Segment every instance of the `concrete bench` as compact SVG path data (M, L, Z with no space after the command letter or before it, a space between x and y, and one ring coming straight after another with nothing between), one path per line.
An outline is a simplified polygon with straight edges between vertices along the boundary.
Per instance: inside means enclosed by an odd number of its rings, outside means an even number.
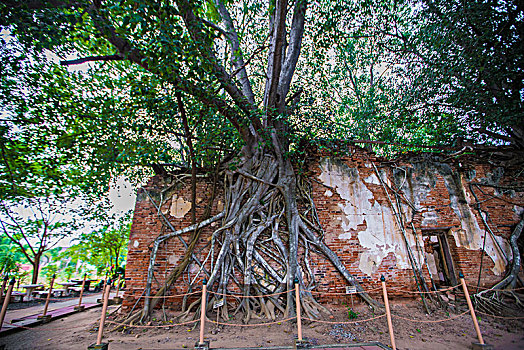
M53 289L52 293L54 297L61 297L66 296L67 290L65 289Z
M23 302L23 299L26 294L21 292L15 291L13 291L11 295L11 301L14 302Z

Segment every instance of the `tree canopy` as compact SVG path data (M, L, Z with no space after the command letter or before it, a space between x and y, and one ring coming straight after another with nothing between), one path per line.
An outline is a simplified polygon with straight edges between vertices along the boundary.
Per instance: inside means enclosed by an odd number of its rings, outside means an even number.
M1 132L2 160L2 192L24 194L60 188L106 189L109 178L124 173L142 178L152 164L170 164L190 168L188 139L192 141L193 157L199 168L207 168L248 143L262 142L276 128L286 150L303 139L362 139L434 145L449 143L450 138L460 137L474 142L507 142L522 148L522 8L515 3L440 1L414 2L406 1L330 2L287 4L281 15L289 15L289 23L277 22L279 3L204 1L200 2L112 1L1 1L3 31L1 89L3 111ZM185 118L180 115L179 96L187 111ZM274 87L268 85L272 74L280 76Z

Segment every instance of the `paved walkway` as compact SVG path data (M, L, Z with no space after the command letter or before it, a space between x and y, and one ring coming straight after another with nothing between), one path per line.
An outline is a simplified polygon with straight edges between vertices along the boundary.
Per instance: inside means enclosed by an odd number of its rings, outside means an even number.
M390 349L390 348L378 342L367 342L365 343L346 344L330 345L317 345L315 346L311 345L306 349L312 349L335 350L375 350ZM210 349L215 350L256 350L254 349L263 350L273 350L296 349L292 346L276 346L278 347L239 348L215 348L211 347Z
M5 318L4 323L0 329L0 335L9 333L16 328L25 327L31 327L41 323L41 321L36 318L43 313L44 304L21 309L13 310L8 310ZM52 320L63 317L78 312L74 310L74 307L78 305L79 298L73 298L62 301L55 302L49 305L47 315L50 315ZM98 299L102 298L102 293L86 295L82 300L82 305L87 309L99 306ZM110 293L110 299L116 294L114 293ZM10 325L13 321L15 325Z

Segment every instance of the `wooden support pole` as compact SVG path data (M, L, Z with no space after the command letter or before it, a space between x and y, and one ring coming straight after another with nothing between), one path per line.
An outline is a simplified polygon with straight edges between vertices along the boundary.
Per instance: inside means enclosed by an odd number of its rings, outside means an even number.
M297 324L298 342L302 342L303 339L302 334L301 313L301 307L300 296L299 283L298 279L295 279L295 298L296 310Z
M386 285L385 281L385 277L382 275L380 280L381 280L384 302L385 307L389 333L390 335L391 345L393 350L396 350L396 347L394 335L392 322L388 298Z
M1 301L3 297L3 293L7 284L8 278L9 278L7 273L4 277L1 289L0 290L0 301Z
M203 280L202 290L201 303L201 309L200 326L199 345L201 345L205 344L204 341L204 331L205 325L206 309L206 305L207 299L206 301L207 295L207 281Z
M55 273L52 277L48 293L46 300L45 307L44 305L44 310L42 316L46 316L49 304L50 298L52 294L52 291L54 283L56 276L56 274Z
M105 288L104 293L102 312L100 320L100 323L97 338L96 345L100 345L102 341L104 327L106 316L108 304L111 285L107 284Z
M108 276L108 273L106 271L106 273L103 286L102 290L104 293L107 285Z
M485 344L478 324L476 316L470 297L464 278L464 276L461 271L459 274L460 281L462 285L465 296L471 315L477 335L480 344L484 345Z
M82 303L83 294L86 281L86 277L87 275L85 272L84 276L81 289L79 299L78 307L80 308Z
M119 291L120 287L121 276L120 273L117 281L117 285L116 294L114 298L118 298Z
M2 327L3 323L6 313L7 309L10 299L12 291L14 287L15 282L15 278L12 278L12 279L9 284L8 290L7 290L5 298L3 304L0 314L0 328Z

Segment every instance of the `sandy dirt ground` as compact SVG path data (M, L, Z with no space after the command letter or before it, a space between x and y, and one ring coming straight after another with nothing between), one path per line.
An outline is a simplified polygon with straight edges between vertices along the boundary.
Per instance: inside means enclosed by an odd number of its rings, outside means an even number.
M468 313L457 317L465 308L456 313L447 313L439 309L429 316L424 313L419 303L415 301L403 302L392 301L392 313L401 317L427 321L446 320L445 322L417 323L395 317L393 320L397 349L469 349L476 339L473 323ZM96 341L97 321L100 316L101 308L96 308L43 325L0 338L0 346L5 345L7 349L85 349ZM349 319L347 308L342 305L329 306L333 314L322 319L329 322L357 322L350 324L337 323L333 324L303 321L303 334L311 343L319 345L374 341L389 345L390 340L385 316L368 322L364 320L378 315L373 313L363 305L355 306L353 310L358 313L357 319ZM123 331L111 331L112 325L107 326L104 335L104 342L109 342L109 349L191 349L199 338L198 323L194 329L188 326L170 326L169 318L164 322L162 313L158 311L150 325L164 325L164 328L128 328ZM222 327L207 323L205 338L210 341L211 347L237 348L252 347L291 346L297 333L295 321L289 321L266 325L243 327L226 326ZM524 349L524 320L499 320L480 315L480 326L486 343L494 345L496 349ZM108 311L113 314L110 319L117 315L117 310L114 306ZM230 323L242 323L233 318ZM254 319L252 323L265 322Z

